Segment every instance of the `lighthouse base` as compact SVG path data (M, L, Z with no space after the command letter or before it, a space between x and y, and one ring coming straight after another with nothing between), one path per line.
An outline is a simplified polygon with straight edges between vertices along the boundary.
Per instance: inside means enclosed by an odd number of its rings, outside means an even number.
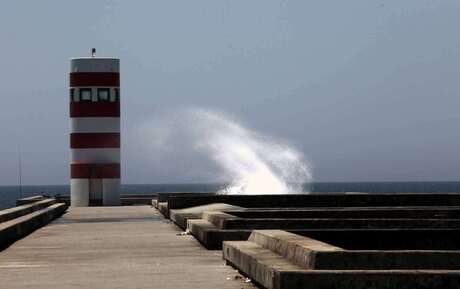
M71 179L71 206L74 207L101 206L116 206L120 205L120 179Z

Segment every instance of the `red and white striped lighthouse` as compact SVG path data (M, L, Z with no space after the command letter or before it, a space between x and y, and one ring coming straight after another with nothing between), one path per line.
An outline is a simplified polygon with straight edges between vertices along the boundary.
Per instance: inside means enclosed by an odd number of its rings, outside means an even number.
M74 58L70 60L70 110L71 126L70 137L71 159L70 169L71 181L71 206L105 205L103 206L119 205L120 201L120 90L119 59L113 58L103 58L95 57L95 50L93 49L92 57Z

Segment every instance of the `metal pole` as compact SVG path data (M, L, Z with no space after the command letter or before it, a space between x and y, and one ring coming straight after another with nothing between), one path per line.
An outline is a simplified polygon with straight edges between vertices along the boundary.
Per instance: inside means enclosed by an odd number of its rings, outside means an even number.
M19 146L18 151L18 164L19 182L19 199L22 199L22 162L21 149Z

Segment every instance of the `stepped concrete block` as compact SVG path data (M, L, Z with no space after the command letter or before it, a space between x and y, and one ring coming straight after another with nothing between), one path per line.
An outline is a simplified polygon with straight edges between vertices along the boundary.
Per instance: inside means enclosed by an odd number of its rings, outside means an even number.
M313 239L305 237L295 234L280 230L254 230L247 241L256 243L262 247L282 256L291 262L304 268L317 268L316 264L318 260L317 252L322 252L326 253L333 252L343 252L344 249Z
M206 213L210 213L214 211L219 211L226 210L224 211L240 210L244 208L222 203L216 203L214 204L204 205L202 206L192 207L184 209L170 210L170 219L177 225L181 228L185 230L187 226L187 220L196 219L201 219Z
M169 218L169 216L168 203L166 202L158 202L157 204L157 208L164 217Z
M286 230L301 229L426 229L433 228L456 229L460 229L460 219L342 219L344 218L336 219L327 218L317 219L297 219L269 218L247 219L234 217L230 218L223 218L220 216L222 220L218 221L221 229L282 229Z
M276 195L204 195L186 196L182 195L170 196L167 200L169 209L179 209L213 203L225 203L240 206L247 208L290 208L313 207L390 207L413 206L460 206L460 194L456 193L436 193L420 194L402 193L380 194L350 193L348 194L340 193L329 193L325 194L298 194Z
M47 197L39 195L37 196L33 196L25 198L17 199L16 202L16 206L19 206L36 202L47 198Z
M247 241L256 243L262 247L282 256L291 262L305 269L339 269L343 270L374 269L378 270L389 269L460 269L460 251L456 250L393 250L389 251L385 250L346 250L317 240L280 230L254 230Z
M257 283L268 289L296 289L300 288L315 289L321 289L325 288L332 289L412 289L449 289L460 288L460 270L429 270L425 269L413 270L323 270L306 269L291 262L282 256L251 241L226 241L223 245L223 258L230 264Z
M211 223L205 220L201 219L192 219L187 221L187 231L190 231L193 236L206 248L209 250L217 250L222 248L222 242L225 240L247 240L251 233L251 230L221 230Z
M33 212L47 207L56 203L56 199L52 198L49 198L45 199L40 199L40 200L15 207L7 209L1 210L0 213L0 223L8 221Z
M460 219L460 207L453 207L449 206L439 207L429 207L425 206L423 207L352 207L330 208L287 208L253 209L247 209L240 211L232 211L232 215L245 219L260 218L281 218L285 219L300 218L360 218L400 219L403 218L411 219L415 218L422 219Z
M56 218L64 214L67 209L67 205L64 203L57 203L45 208L22 216L6 222L0 224L0 248L4 248L6 247L15 241L29 234L39 228L47 224Z

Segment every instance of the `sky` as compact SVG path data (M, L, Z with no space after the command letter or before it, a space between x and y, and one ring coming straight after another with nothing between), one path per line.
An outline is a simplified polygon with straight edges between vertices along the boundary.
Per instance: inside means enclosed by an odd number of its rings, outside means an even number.
M6 1L0 3L0 185L13 185L18 183L18 150L22 154L23 184L67 184L69 176L69 142L68 79L69 57L88 56L92 47L96 47L99 56L119 57L121 61L122 133L122 183L139 183L213 182L217 177L207 171L210 162L197 155L184 144L183 155L155 156L144 143L139 128L157 118L192 106L225 112L255 131L286 140L305 155L312 165L314 181L460 181L460 135L459 130L460 78L460 2L456 0L323 0L273 1L269 0L149 1Z

